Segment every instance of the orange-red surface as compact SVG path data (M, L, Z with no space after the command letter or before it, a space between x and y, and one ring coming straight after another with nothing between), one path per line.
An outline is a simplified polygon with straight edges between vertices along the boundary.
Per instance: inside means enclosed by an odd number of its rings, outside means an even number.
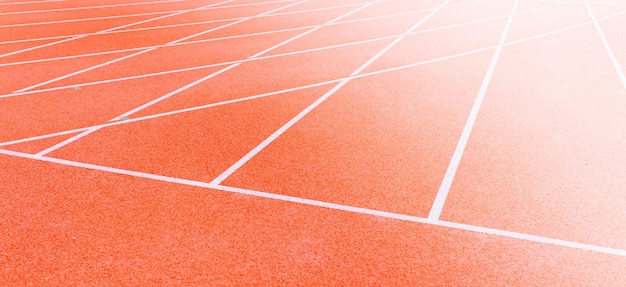
M626 280L623 270L625 258L457 230L233 194L207 189L191 187L5 156L0 156L0 164L12 172L0 174L5 190L0 195L2 202L0 226L4 234L0 241L2 270L1 283L6 286L24 286L89 285L112 286L147 285L153 286L260 285L282 286L287 285L394 285L403 286L416 284L426 286L453 285L536 285L608 285Z
M626 2L622 0L552 1L516 0L341 0L229 1L207 0L90 0L86 1L0 0L0 286L588 286L622 286L626 279L626 158L622 149L626 144L626 40ZM73 37L110 29L111 33ZM184 44L153 48L173 41Z

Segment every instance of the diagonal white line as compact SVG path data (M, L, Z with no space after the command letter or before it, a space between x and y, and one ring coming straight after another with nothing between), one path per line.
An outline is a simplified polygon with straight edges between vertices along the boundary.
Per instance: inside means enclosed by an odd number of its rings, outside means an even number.
M236 63L228 66L188 84L160 97L153 100L129 111L109 121L115 121L122 117L127 117L135 113L173 96L181 92L204 82L209 79L236 67L242 63ZM315 27L260 52L248 58L250 59L254 59L259 57L264 54L304 36L316 31L329 24L331 24L357 12L370 6L379 1L375 1L366 4L356 9L350 11L321 25ZM74 136L36 154L39 155L45 155L64 146L76 141L96 131L98 129L91 129Z
M585 5L588 12L599 35L604 46L613 65L625 90L626 88L626 76L609 43L593 12L588 1L589 0L584 0Z
M222 173L211 182L212 185L218 185L265 148L286 131L337 91L349 82L352 78L348 78L341 81L329 91L323 95L271 135L243 157ZM353 72L350 76L355 76L359 74L371 64L405 37L406 36L400 36L393 41ZM443 8L451 0L446 0L427 15L406 31L408 33L412 32L431 17Z
M492 58L490 65L482 83L479 91L455 150L452 157L429 214L428 219L432 221L437 221L439 219L456 173L461 159L470 136L479 111L496 66L508 33L512 23L513 17L519 5L519 0L515 0L513 7L512 13L507 22L502 33L498 46Z
M129 27L135 25L137 25L169 17L175 16L204 8L211 7L235 1L233 0L226 0L226 1L215 3L197 8L196 9L184 10L169 14L157 17L136 22L128 24L103 30L90 34L82 35L49 43L44 44L19 50L7 53L0 55L0 58L6 57L30 51L47 47L80 39L87 37L90 35L95 35Z
M540 243L569 248L625 257L626 257L626 250L545 237L478 226L437 220L433 221L420 217L377 210L296 197L240 188L219 185L215 185L203 182L159 175L85 163L55 158L34 155L0 149L0 154L39 161L80 168L159 181L210 189L288 202L329 209L411 222L434 226L438 226L467 231Z

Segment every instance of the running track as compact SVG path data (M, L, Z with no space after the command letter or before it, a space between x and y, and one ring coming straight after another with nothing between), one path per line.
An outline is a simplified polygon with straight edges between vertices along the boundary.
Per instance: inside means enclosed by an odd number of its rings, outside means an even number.
M626 1L618 0L6 0L0 2L0 286L607 286L624 286L626 271Z

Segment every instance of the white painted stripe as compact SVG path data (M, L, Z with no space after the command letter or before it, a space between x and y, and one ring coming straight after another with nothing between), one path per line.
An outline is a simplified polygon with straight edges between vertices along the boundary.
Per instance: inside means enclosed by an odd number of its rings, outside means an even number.
M204 82L209 79L236 67L241 64L237 63L221 69L184 86L151 101L131 110L112 119L108 122L116 121L122 117L127 117L135 113L173 96L179 93ZM286 44L292 41L319 29L327 24L332 23L355 13L377 2L376 1L363 5L356 9L350 11L336 18L314 28L293 37L252 56L250 58L254 59L268 52ZM80 134L76 135L37 154L38 155L44 155L76 141L94 132L100 128L88 130Z
M132 3L116 4L93 6L86 6L67 8L62 8L43 10L18 11L14 12L0 12L0 16L7 15L31 14L38 13L60 12L69 11L83 10L96 9L109 8L129 6L150 5L185 1L183 0L161 0L163 1L142 2Z
M47 47L80 39L87 37L88 36L79 36L71 38L36 46L27 48L7 53L0 55L0 58L7 57L13 55L30 51ZM134 25L141 24L161 19L168 17L179 15L183 13L189 12L194 10L188 10L190 11L178 12L174 13L140 21L133 23L120 26L99 31L94 34L97 34L112 31L118 29L125 28ZM206 7L210 7L215 6L234 1L235 0L227 0L222 2L216 3L201 7L200 8Z
M519 0L515 0L513 7L512 13L505 26L499 41L499 45L496 49L490 64L472 108L454 152L450 161L446 172L435 199L429 214L428 219L432 221L437 221L440 217L452 184L475 122L494 72L496 66L504 44L513 20L513 16L519 5Z
M213 185L218 185L256 155L305 116L351 80L351 77L343 80L336 85L293 118L258 145L217 177L210 183ZM350 76L355 76L359 74L372 63L399 42L405 36L400 36L385 47L353 72ZM434 10L419 21L408 30L405 33L409 33L418 28L422 24L445 6L451 0L446 0Z
M144 50L135 53L118 58L84 69L46 81L15 91L15 93L23 92L34 89L38 87L62 80L71 77L96 69L143 54L156 50L158 48L152 48ZM172 44L182 42L192 38L197 37L212 32L228 27L253 19L259 16L268 14L277 11L301 4L309 0L302 0L297 2L293 3L253 16L242 19L238 21L232 22L191 35L170 42L167 44ZM218 5L225 2L221 2L213 5ZM230 2L234 0L229 0L227 2Z
M588 1L584 0L585 5L590 16L597 31L612 63L625 90L626 88L626 76L609 43L591 8Z
M164 176L97 165L55 158L40 156L0 149L0 154L22 158L92 170L153 180L203 188L211 189L240 194L318 207L329 209L373 216L437 226L509 238L552 245L556 246L626 257L626 250L556 239L534 235L489 228L444 221L437 221L433 222L425 218L414 216L383 211L302 198L233 187L212 184L191 180Z

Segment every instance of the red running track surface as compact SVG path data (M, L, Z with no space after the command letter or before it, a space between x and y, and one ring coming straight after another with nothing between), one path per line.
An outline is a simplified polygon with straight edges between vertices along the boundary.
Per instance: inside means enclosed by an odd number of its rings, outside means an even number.
M0 5L0 286L601 286L622 286L626 279L626 119L626 36L626 0L146 0L141 1L7 0Z

